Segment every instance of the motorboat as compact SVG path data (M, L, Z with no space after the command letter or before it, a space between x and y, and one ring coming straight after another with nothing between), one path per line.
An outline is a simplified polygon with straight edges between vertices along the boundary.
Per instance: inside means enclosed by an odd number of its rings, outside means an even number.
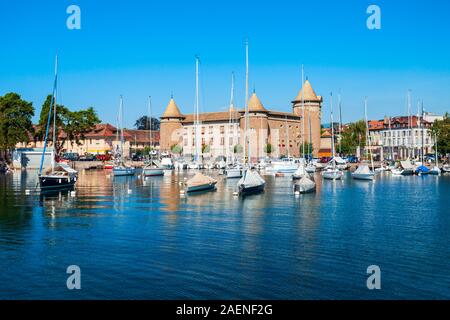
M187 180L185 184L186 190L187 193L194 192L203 191L214 190L217 182L218 181L214 179L201 173L202 172L197 172L191 179Z
M250 169L246 169L241 179L239 180L237 185L238 189L240 195L246 195L258 193L264 191L265 184L265 180L261 177L257 171Z

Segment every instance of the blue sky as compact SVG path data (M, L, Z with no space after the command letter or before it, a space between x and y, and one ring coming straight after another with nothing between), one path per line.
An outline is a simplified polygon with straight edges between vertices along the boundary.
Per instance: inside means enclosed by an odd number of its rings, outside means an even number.
M231 71L236 75L236 103L244 104L244 41L248 37L250 45L250 84L267 108L288 112L301 84L301 64L305 64L305 71L317 94L324 95L323 123L329 120L329 93L341 92L344 123L363 117L363 97L369 96L369 118L403 114L406 110L406 91L411 88L414 110L418 99L423 99L426 109L438 113L450 112L450 4L449 0L413 1L400 0L292 1L149 1L61 0L31 1L0 1L0 95L13 90L34 103L38 113L46 95L51 91L55 51L59 51L59 101L74 109L93 106L103 121L115 124L120 94L124 95L125 125L130 127L138 117L146 112L147 95L152 95L154 114L159 116L163 112L172 92L182 112L191 113L194 108L194 57L197 53L201 59L201 111L225 110L229 103ZM66 9L71 3L81 7L81 30L68 30L66 26ZM366 9L371 3L381 7L381 30L366 29Z

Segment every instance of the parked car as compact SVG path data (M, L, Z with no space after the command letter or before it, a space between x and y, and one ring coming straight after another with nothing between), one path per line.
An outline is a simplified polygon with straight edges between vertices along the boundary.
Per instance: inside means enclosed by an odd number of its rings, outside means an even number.
M98 154L96 155L96 159L97 161L101 161L103 162L111 160L112 158L111 154Z
M78 153L66 152L68 153L64 153L61 157L62 160L77 161L81 158L80 157Z

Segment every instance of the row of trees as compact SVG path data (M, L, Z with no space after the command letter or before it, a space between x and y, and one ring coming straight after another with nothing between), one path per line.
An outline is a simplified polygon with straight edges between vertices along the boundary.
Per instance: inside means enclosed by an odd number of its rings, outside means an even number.
M0 97L0 158L9 162L11 153L17 144L21 142L40 141L44 140L46 127L48 119L51 100L51 95L48 95L41 109L38 125L35 130L32 123L32 119L35 113L35 110L31 102L23 100L19 94L15 93L8 93ZM71 141L72 144L80 144L86 133L93 129L100 121L95 111L92 107L76 111L72 111L63 105L57 105L57 111L56 122L58 139L55 148L58 155L61 152L66 141ZM51 141L53 136L53 127L52 125L47 139ZM50 121L53 124L54 113L52 112ZM65 132L62 135L58 132Z

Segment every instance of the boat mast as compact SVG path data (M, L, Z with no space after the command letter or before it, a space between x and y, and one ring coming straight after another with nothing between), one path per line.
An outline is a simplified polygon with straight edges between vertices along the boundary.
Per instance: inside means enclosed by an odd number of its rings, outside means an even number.
M341 149L342 143L342 121L341 104L341 94L339 93L338 97L339 115L339 135L340 139L339 148L339 154L341 157L342 153L342 147Z
M438 169L438 158L437 143L437 136L435 132L434 136L435 142L435 160L436 166Z
M55 65L55 80L54 97L53 116L53 144L54 154L56 157L56 150L57 134L56 123L57 95L57 80L58 60L58 54L56 54ZM54 168L54 161L52 161L52 168Z
M304 67L302 63L302 88L303 86L302 93L302 102L301 100L302 106L302 148L303 158L305 158L305 133L305 118L304 99ZM311 144L311 141L310 142Z
M290 159L289 142L288 128L287 115L285 117L285 133L287 154L287 158Z
M229 118L229 127L228 134L230 129L231 130L233 131L232 138L233 143L235 140L235 128L233 116L234 108L234 72L232 72L231 79L231 90L230 97ZM228 148L227 165L230 163L230 158L232 157L233 149L232 151L233 145L232 143Z
M334 138L334 134L333 117L333 108L332 91L330 94L330 111L331 109L330 116L331 123L332 139L332 153L333 169L335 169L336 165L335 167L336 162L335 157L335 151Z
M244 149L244 163L247 162L250 164L250 142L248 130L249 128L249 120L248 99L249 77L249 60L248 45L248 41L247 39L245 43L246 55L246 76L245 97L245 118ZM247 159L245 151L247 147Z
M408 125L409 135L407 147L408 147L408 158L411 158L412 144L412 124L411 105L411 90L408 90L407 97L407 101L408 107L407 105L408 121Z
M120 95L119 118L120 134L120 156L122 164L124 161L124 149L123 147L124 143L123 124L123 97L124 96Z
M46 151L47 147L48 134L51 121L52 110L55 98L56 93L57 81L57 63L58 59L56 54L55 65L55 74L53 87L52 92L52 96L49 108L48 116L47 120L46 131L44 141L44 146L40 164L39 175L43 174L42 173L45 156ZM54 159L52 162L52 168L54 165Z
M309 162L312 162L312 136L311 121L311 117L308 118L309 130L309 142L308 149L309 147L308 153L309 151L309 156L308 158L310 159Z
M423 122L424 114L423 101L422 99L421 108L421 160L423 166L424 164L424 129Z
M152 149L153 145L152 132L152 109L151 100L151 96L149 96L148 99L148 123L149 133L150 151L150 162L152 159ZM152 163L149 164L152 165Z
M198 78L199 64L199 58L196 54L195 59L196 62L195 67L195 84L196 88L195 97L195 137L196 141L195 160L197 163L199 162L200 148L199 117L199 82Z
M389 129L390 137L390 141L391 157L391 161L395 161L393 142L392 130L391 125L391 117L389 117L388 120Z
M374 171L374 164L371 149L370 137L369 132L369 124L367 114L367 97L365 97L365 105L364 103L365 109L364 107L365 113L366 131L366 144L371 162L372 171Z

